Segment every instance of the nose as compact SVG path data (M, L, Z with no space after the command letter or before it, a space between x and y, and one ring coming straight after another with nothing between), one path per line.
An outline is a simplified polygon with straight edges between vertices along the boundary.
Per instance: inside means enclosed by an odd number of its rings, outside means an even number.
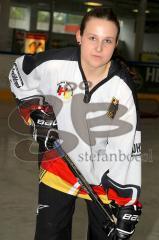
M96 46L96 50L97 52L101 52L103 47L102 44L102 42L100 41L98 41Z

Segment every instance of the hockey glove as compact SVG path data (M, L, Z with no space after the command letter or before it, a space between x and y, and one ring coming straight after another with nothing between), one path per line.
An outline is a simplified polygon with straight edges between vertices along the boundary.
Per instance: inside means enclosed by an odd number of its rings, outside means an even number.
M134 205L130 205L132 206L123 206L119 207L119 209L117 215L117 223L116 227L115 232L116 239L125 240L130 239L130 238L133 234L135 230L135 225L138 223L139 219L140 214L141 216L141 211L142 207L140 206Z
M33 130L33 138L38 142L43 142L45 145L46 149L48 149L52 148L54 142L58 137L57 128L57 124L55 115L53 111L51 112L46 112L43 110L35 110L30 114L32 130ZM48 133L51 132L51 134ZM49 135L49 140L48 138Z

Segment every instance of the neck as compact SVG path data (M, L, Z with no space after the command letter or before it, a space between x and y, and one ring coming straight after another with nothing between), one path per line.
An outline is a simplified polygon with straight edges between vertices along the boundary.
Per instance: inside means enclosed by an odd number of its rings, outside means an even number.
M103 66L95 68L95 67L90 66L81 60L81 64L87 80L88 81L91 83L91 87L90 88L94 87L95 85L106 77L107 77L109 69L111 62L110 60L107 64L106 64Z

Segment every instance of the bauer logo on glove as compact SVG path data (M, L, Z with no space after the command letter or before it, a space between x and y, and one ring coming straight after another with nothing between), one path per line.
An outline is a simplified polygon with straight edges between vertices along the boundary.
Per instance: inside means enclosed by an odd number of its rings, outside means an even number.
M48 120L38 119L37 122L38 125L45 126L53 126L51 127L56 126L57 126L57 121L55 120L56 121L50 120Z
M58 138L58 134L56 130L57 130L57 123L55 115L53 112L49 112L47 113L42 110L34 110L30 115L33 131L33 136L34 140L38 142L41 141L45 143L46 137L48 137L48 132L52 129L51 134L47 140L48 141L48 145L52 147L53 146L53 142Z

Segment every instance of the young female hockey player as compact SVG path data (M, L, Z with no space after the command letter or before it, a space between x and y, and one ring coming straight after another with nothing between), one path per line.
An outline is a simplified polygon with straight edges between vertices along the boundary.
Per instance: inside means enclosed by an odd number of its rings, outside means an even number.
M40 164L39 200L35 240L71 240L72 217L74 212L76 197L86 198L89 219L88 240L97 240L112 239L108 232L101 227L106 220L81 186L81 184L55 149L51 148L53 141L49 130L58 128L56 137L60 138L62 147L88 182L105 204L112 203L115 207L117 222L114 232L114 239L129 239L134 232L135 226L141 213L141 207L138 201L140 192L141 165L140 156L140 131L138 121L138 112L133 81L126 67L113 57L114 51L117 47L120 29L118 20L111 9L99 8L92 10L85 15L81 23L80 30L75 34L79 47L72 47L56 50L51 50L35 55L26 55L17 59L10 73L11 90L14 94L19 104L20 113L27 124L33 127L34 137L39 143L42 150Z

